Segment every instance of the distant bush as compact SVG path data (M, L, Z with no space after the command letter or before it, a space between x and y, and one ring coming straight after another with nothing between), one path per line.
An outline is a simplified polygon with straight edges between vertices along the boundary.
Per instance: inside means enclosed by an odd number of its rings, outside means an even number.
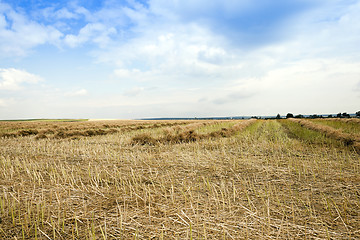
M342 112L342 117L345 118L350 118L351 116L345 112L343 114Z
M343 113L339 113L337 114L337 118L350 118L351 116L345 112Z

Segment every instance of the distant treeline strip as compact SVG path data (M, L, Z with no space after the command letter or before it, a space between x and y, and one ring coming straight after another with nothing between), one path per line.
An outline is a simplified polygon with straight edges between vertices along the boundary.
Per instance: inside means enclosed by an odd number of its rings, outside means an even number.
M349 146L353 146L357 152L360 152L360 138L351 134L345 133L343 133L340 129L336 129L332 127L324 125L317 124L308 120L300 119L289 118L290 121L296 122L300 124L300 125L309 129L312 130L324 133L326 136L337 140L342 142L346 145Z
M194 127L199 126L194 124L192 129L185 129L181 132L165 131L164 136L157 138L152 137L149 133L142 133L137 135L132 138L130 144L133 145L154 145L157 143L181 143L192 142L197 141L203 139L223 137L229 137L244 129L254 123L257 119L251 119L249 120L239 120L242 121L229 128L223 128L220 130L212 132L205 134L200 134L196 133Z

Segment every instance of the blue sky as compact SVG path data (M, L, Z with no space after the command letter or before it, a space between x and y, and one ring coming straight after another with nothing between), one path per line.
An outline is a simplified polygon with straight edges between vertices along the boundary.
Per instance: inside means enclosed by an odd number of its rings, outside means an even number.
M37 118L103 118L130 119L152 117L188 117L286 114L290 112L297 114L353 113L360 109L360 1L356 0L211 0L137 0L79 1L0 0L0 119Z

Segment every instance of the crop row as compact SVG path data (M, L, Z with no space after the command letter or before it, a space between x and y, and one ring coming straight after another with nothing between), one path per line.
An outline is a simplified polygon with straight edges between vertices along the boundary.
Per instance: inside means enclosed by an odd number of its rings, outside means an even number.
M199 133L196 131L199 126L204 126L204 124L198 125L200 124L195 124L190 127L186 128L181 131L180 132L178 128L176 132L172 129L166 129L163 135L157 138L152 136L148 133L141 133L133 137L131 141L131 145L154 145L158 143L177 143L192 142L197 141L203 139L225 137L229 137L244 129L255 122L255 118L250 120L242 120L231 127L227 128L221 128L220 130L214 131L207 133Z
M150 129L189 124L188 122L162 122L158 123L146 122L136 122L131 124L122 122L118 123L98 122L93 122L89 123L79 122L68 124L70 123L64 123L60 124L56 122L56 124L52 123L26 123L22 126L21 123L15 123L17 124L10 123L10 126L0 128L0 137L12 137L12 138L28 136L35 136L36 139L49 138L49 137L56 138L66 138L87 137L104 135L113 134L119 132L126 132L145 129Z
M345 145L348 146L352 146L356 149L355 150L360 152L360 136L357 134L351 134L343 132L341 129L337 129L326 125L320 124L307 120L301 119L288 119L291 121L295 122L308 129L323 133L326 136L341 142Z

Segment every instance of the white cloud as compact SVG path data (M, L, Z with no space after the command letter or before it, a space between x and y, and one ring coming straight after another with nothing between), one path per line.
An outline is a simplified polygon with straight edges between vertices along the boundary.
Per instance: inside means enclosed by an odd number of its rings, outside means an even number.
M45 26L29 19L28 17L19 13L14 10L9 6L5 4L0 3L0 53L11 56L15 55L20 56L25 55L28 50L39 45L48 43L53 44L57 44L59 40L62 35L58 30L51 26Z
M124 69L120 68L114 70L114 76L122 81L133 81L131 80L141 81L141 79L145 79L148 77L150 77L150 75L146 76L146 72L143 72L138 69Z
M85 89L80 89L78 90L65 93L65 96L84 96L88 95L88 91Z
M48 20L48 21L55 20L62 20L79 19L80 17L80 15L76 13L65 7L59 8L61 9L57 9L54 7L47 7L43 9L37 9L37 11L32 13L31 15L39 19L44 18Z
M149 1L151 14L146 15L145 19L140 18L138 24L130 30L136 33L131 39L115 44L105 51L98 51L96 55L100 61L114 63L120 68L114 72L121 80L134 81L151 81L155 84L162 82L170 83L203 84L203 88L211 82L226 83L235 79L240 79L263 76L272 69L280 67L283 63L297 61L301 59L309 59L326 57L337 58L339 53L346 57L350 51L358 49L356 36L360 36L357 23L358 14L356 14L357 5L346 7L342 6L340 17L334 22L324 20L327 16L323 9L312 10L291 21L296 32L290 26L284 27L283 32L289 32L291 37L279 42L270 42L266 45L250 50L243 50L227 43L228 35L223 35L208 28L206 24L197 18L192 21L184 21L176 17L170 16L161 10L168 9L176 13L176 1L167 2L160 0ZM221 3L220 1L215 4L204 4L205 9L215 9L220 6L226 11L234 12L233 2ZM197 3L186 1L177 6L189 12ZM246 8L256 8L248 1L240 3ZM333 2L328 8L335 7ZM271 1L262 1L269 5ZM342 24L344 18L348 20ZM326 16L319 17L320 13ZM349 50L344 52L344 48ZM201 13L206 14L205 10Z
M124 92L124 96L132 97L136 96L145 90L143 87L137 87L133 88Z
M89 41L92 42L99 44L99 46L103 47L107 45L110 41L110 35L112 35L116 33L116 29L112 27L108 27L100 23L89 23L80 30L78 35L74 35L72 34L66 35L64 40L66 44L70 46L71 47L75 47L80 46L80 45Z
M34 84L39 82L42 81L42 78L34 74L32 74L24 70L14 69L15 68L1 69L0 67L0 90L19 90L21 89L23 84Z
M6 107L7 105L6 101L4 99L0 99L0 107Z
M71 12L66 8L62 8L60 9L55 11L54 14L55 18L60 19L75 19L79 17L78 15L72 12Z
M225 80L232 78L231 74L238 71L242 66L238 61L238 56L233 52L229 52L221 46L222 39L212 35L211 33L197 25L191 24L186 26L180 25L175 25L176 31L164 29L152 29L144 30L144 33L128 42L123 43L111 48L107 51L97 52L97 56L99 60L104 62L115 63L119 68L115 70L115 74L120 80L135 81L152 81L154 85L161 83L171 84L172 83L205 83L220 79Z
M249 106L243 106L243 110L249 112L252 107L255 114L275 114L276 111L285 113L289 111L306 114L317 113L332 113L338 111L346 111L351 112L356 109L359 101L359 97L353 90L357 83L360 76L360 62L353 62L334 59L309 59L294 61L280 67L274 68L265 75L257 79L241 79L238 83L234 82L234 90L236 85L243 86L245 81L245 88L258 94L243 102L249 103Z
M356 36L360 36L356 23L355 5L343 10L342 15L352 15L351 25L342 24L342 16L333 21L315 20L318 11L310 12L305 19L309 20L297 19L296 32L292 32L291 38L254 49L244 51L226 43L223 36L216 35L201 24L191 23L180 23L175 19L169 20L169 25L161 24L156 27L139 27L139 34L129 41L108 50L97 55L100 60L117 64L118 68L114 73L123 83L146 82L152 86L161 86L161 91L146 92L136 95L137 104L146 103L161 106L171 103L180 105L181 111L204 116L210 113L237 114L275 114L279 112L293 111L305 114L314 112L353 111L359 99L353 91L360 77L360 57L348 59L351 48L357 52L359 48L355 43ZM199 88L191 93L185 91L185 88ZM311 25L308 21L314 21Z

